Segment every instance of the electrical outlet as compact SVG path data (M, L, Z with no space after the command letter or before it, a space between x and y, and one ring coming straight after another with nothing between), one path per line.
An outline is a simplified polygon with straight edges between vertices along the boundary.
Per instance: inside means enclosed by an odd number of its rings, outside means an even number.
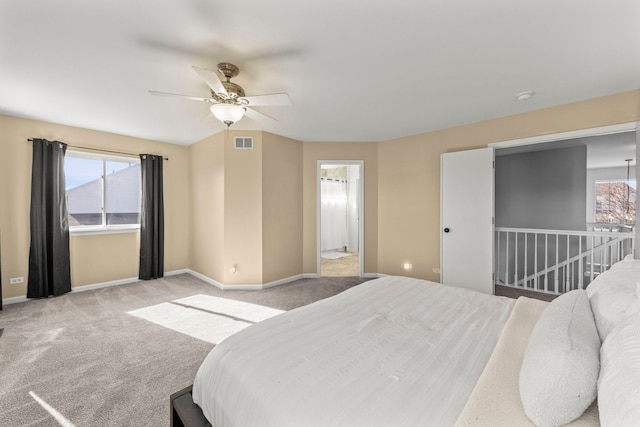
M440 268L437 267L433 267L432 269L433 273L440 274Z
M23 277L17 277L15 278L10 278L10 284L17 284L25 282Z

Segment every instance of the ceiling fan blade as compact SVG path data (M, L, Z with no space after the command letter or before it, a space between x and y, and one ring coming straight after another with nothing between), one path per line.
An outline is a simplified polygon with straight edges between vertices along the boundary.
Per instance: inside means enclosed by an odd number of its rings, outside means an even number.
M222 94L228 96L227 92L221 81L215 72L199 67L193 66L193 68L199 75L216 94Z
M163 92L153 91L149 91L150 94L158 96L161 96L176 97L188 99L201 101L208 102L215 102L213 99L209 98L196 97L192 96L177 94Z
M291 99L288 94L284 93L279 93L275 94L271 94L252 96L248 96L240 98L248 101L250 106L288 106L292 105Z
M246 109L245 115L250 118L258 122L260 122L266 124L271 124L277 122L277 120L271 117L252 109L248 107L245 107Z

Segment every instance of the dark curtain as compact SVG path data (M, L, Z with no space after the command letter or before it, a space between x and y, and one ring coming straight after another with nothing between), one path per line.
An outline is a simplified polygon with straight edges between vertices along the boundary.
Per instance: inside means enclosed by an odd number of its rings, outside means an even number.
M71 290L69 242L69 230L66 200L64 168L64 158L67 146L63 143L56 141L52 142L42 139L33 139L33 150L30 219L30 229L31 239L29 257L29 269L27 293L27 298L38 298L61 295Z
M139 278L145 280L160 278L164 276L164 223L163 200L163 156L141 154L141 179L142 183L140 229L140 255Z

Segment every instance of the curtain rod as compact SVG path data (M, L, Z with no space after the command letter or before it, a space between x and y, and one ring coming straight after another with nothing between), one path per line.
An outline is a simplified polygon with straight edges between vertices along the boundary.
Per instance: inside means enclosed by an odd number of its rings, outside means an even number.
M95 148L90 147L78 146L67 144L68 147L74 148L78 148L96 151L111 153L117 154L121 154L135 156L139 155L139 154L124 152L110 150ZM163 157L163 159L168 161L170 159L167 157ZM34 140L32 139L27 139L27 141L31 142Z

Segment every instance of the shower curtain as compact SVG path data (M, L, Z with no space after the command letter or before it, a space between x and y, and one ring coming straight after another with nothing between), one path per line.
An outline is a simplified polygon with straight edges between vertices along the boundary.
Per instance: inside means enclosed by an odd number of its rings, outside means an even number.
M347 193L347 182L321 179L321 251L340 250L348 244L347 229L347 204L348 200Z

